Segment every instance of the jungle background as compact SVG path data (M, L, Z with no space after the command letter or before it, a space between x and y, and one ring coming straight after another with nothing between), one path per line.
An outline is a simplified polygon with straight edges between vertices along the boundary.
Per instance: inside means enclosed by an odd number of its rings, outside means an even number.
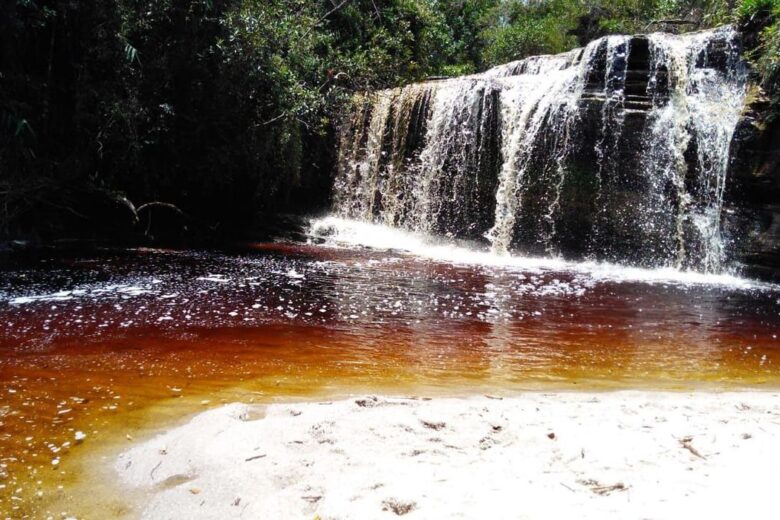
M727 23L741 25L754 78L768 100L770 122L779 110L780 0L528 0L9 0L0 13L0 238L39 242L60 238L133 237L144 240L181 235L245 237L267 227L278 214L322 210L328 203L339 119L354 92L396 86L432 77L467 74L531 55L563 52L608 34L698 30Z

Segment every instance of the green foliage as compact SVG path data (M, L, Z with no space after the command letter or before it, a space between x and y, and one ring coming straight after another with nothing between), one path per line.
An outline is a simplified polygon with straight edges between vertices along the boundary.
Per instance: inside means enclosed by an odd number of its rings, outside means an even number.
M547 2L501 2L489 15L488 26L482 33L482 38L487 42L482 53L484 63L494 65L533 55L558 53L575 47L577 42L570 29L574 27L581 10L579 3L568 0L552 0Z
M0 17L0 193L5 213L0 215L0 234L55 231L58 225L86 224L95 192L110 198L119 192L137 203L159 200L175 203L190 215L230 227L246 226L255 216L290 209L306 201L307 190L320 199L328 184L332 129L344 102L357 90L394 86L434 75L475 70L475 64L467 63L470 44L454 37L450 19L475 32L476 14L468 9L480 2L466 1L458 9L450 2L444 11L436 0L226 0L221 2L178 0L43 0L37 1L13 0Z
M481 33L484 62L492 65L541 53L559 52L584 45L596 38L611 34L633 34L656 30L693 30L730 22L733 18L733 0L543 0L523 2L503 0L490 9L484 19L484 27ZM669 20L691 22L684 25L662 23Z
M747 18L763 11L776 13L780 12L780 0L743 0L738 9L738 15L743 18Z
M433 0L433 6L443 14L446 24L451 34L451 41L448 56L450 63L441 70L442 75L450 75L462 73L471 73L486 68L484 60L484 49L487 42L484 37L484 32L495 16L495 11L501 4L501 0Z
M739 8L739 16L744 26L760 29L757 46L751 53L751 58L761 79L762 85L770 100L770 109L766 118L771 121L780 119L780 0L743 0Z
M9 0L0 15L0 235L54 234L101 220L93 213L95 196L108 200L122 194L139 204L152 200L171 202L199 220L238 229L259 216L311 206L311 201L323 201L333 157L333 127L355 91L396 86L433 76L466 74L534 54L562 52L607 34L666 29L692 30L730 21L765 16L780 18L777 0L515 0L121 0ZM780 38L777 23L769 20L754 59L768 89L777 93ZM668 26L650 23L680 18L693 24Z

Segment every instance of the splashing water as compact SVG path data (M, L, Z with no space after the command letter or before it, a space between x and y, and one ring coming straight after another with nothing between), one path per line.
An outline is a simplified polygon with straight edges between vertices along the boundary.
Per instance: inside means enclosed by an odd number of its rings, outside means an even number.
M735 33L728 28L708 33L701 33L685 38L662 34L651 35L651 70L656 80L651 86L654 108L649 117L649 149L642 163L655 183L654 194L664 195L661 183L671 184L674 192L669 196L656 196L659 210L674 216L674 228L669 236L674 238L673 266L698 268L706 272L718 272L721 267L725 246L721 232L721 217L731 141L744 104L747 80L746 71L736 51ZM666 90L658 84L665 70L668 77ZM691 149L695 150L695 161L685 158ZM720 59L724 72L719 72L715 67Z
M720 229L730 144L744 104L747 80L737 32L729 27L687 35L611 36L592 42L587 47L556 56L539 56L497 67L482 74L425 83L358 96L342 132L334 205L337 216L401 228L409 231L488 243L497 255L512 253L722 273L729 246Z

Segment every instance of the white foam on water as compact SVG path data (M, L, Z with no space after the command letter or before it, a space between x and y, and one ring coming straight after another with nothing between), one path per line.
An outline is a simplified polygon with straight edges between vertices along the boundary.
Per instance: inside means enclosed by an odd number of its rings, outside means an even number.
M400 251L423 258L456 264L476 265L526 271L569 272L586 276L596 281L663 283L686 285L702 285L725 286L738 289L755 289L776 287L769 284L725 273L715 274L679 270L669 267L651 269L596 262L574 262L552 257L527 257L508 254L498 254L485 250L479 250L452 243L446 239L386 226L332 216L311 219L309 233L312 238L323 240L325 245L339 247L364 247L381 250Z
M227 283L231 281L230 279L225 277L222 275L211 275L207 276L199 277L195 280L204 281L218 283Z
M136 285L118 284L110 284L112 285L100 286L89 289L83 289L65 290L49 293L14 297L7 300L10 305L21 305L44 302L60 302L73 300L77 298L122 297L132 297L150 294L150 290Z

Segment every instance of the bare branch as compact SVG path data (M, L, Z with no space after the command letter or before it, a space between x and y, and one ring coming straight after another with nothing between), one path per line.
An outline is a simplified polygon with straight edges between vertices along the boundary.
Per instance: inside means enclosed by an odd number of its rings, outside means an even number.
M312 30L331 15L338 11L345 5L352 0L343 0L342 2L319 18L313 25L308 28L306 32L299 38L298 42L302 42L309 34Z
M283 113L269 120L262 123L263 126L267 126L287 116L289 114L285 113Z
M134 204L130 200L125 197L121 195L116 195L115 198L116 201L129 209L133 216L133 224L138 224L139 218L138 212Z
M173 204L169 203L155 201L153 202L145 203L137 208L137 213L139 214L143 211L148 209L157 208L163 208L171 210L182 216L186 216L183 211Z

